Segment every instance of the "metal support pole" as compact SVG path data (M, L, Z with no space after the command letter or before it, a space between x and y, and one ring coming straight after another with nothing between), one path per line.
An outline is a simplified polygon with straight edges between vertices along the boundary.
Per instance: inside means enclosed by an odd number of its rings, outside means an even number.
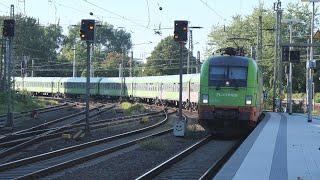
M289 52L289 65L288 82L288 88L287 97L288 101L287 105L289 109L289 115L293 114L292 113L292 66L290 54ZM290 36L289 42L292 43L292 23L290 23L289 26L289 31L290 33L289 38ZM292 49L292 47L290 47L290 52Z
M289 115L293 114L292 113L292 64L290 61L289 66L289 76L288 80L289 86L289 97L288 95L289 103Z
M8 91L7 90L7 77L8 67L7 52L8 48L7 50L7 40L5 39L3 43L4 44L3 49L4 55L3 53L4 67L4 73L3 80L4 88L4 92Z
M306 72L305 77L306 77L305 81L306 85L305 91L306 89L306 96L305 101L306 99L305 103L306 101L305 105L306 103L306 107L308 110L307 106L308 108L308 69L310 52L310 46L307 47L307 51L306 55L307 53L306 57L307 55L306 68ZM307 40L308 44L310 43L310 39Z
M125 55L125 51L123 47L123 51L121 63L121 97L124 96L124 74L125 68L124 70L125 66L124 61Z
M24 72L24 64L23 66L24 61L23 63L24 59L22 59L20 63L20 74L22 79L23 77L23 73L24 75L23 70Z
M196 73L199 73L200 71L199 72L200 68L200 51L197 51L197 55L196 66Z
M13 65L11 60L12 60L11 52L12 48L11 46L12 40L12 39L10 36L7 41L7 50L6 54L7 62L7 70L8 68L7 75L8 73L7 80L7 96L8 94L7 103L8 101L7 108L7 120L6 125L7 127L11 127L13 126L13 122L12 105L12 99L13 101L12 94L12 83L11 79L12 67Z
M76 77L76 48L75 43L72 50L73 50L73 77Z
M278 68L277 70L278 62L278 42L277 44L278 39L278 35L279 21L278 8L277 3L274 3L274 9L277 13L276 14L276 27L275 44L275 51L274 68L274 73L273 78L274 76L273 87L273 112L277 111L276 110L276 95L278 74L277 73Z
M87 64L86 81L86 122L85 131L86 133L90 133L89 118L89 107L90 99L89 101L90 97L90 68L91 70L90 65L90 53L91 55L90 50L91 50L90 46L90 42L88 41L86 41L87 47L87 59L86 66Z
M6 126L9 127L13 127L13 93L11 87L12 89L12 83L11 76L13 72L13 67L14 65L12 57L12 37L8 37L7 40L6 48L7 48L6 54L7 62L7 74L8 72L7 81L7 91L8 99L7 97L8 102L7 107L7 119ZM14 5L11 5L10 8L10 18L13 19L14 17Z
M279 67L278 73L279 73L278 77L279 83L279 98L280 110L282 109L282 105L283 89L283 71L282 73L283 69L282 57L281 53L282 51L281 44L281 24L282 14L281 5L280 0L277 2L280 3L279 5L279 9L278 11L279 15L278 20L278 38L277 43L278 41L278 56L279 64L278 69Z
M257 33L257 56L256 60L259 60L259 62L262 58L262 16L259 16L258 32Z
M187 60L187 74L189 74L190 64L190 57L191 43L191 37L190 39L192 32L192 30L189 30L189 41L188 45Z
M90 77L94 77L94 73L93 62L93 57L94 49L94 45L91 45L90 52Z
M32 59L32 66L31 77L34 77L34 59Z
M308 122L312 122L312 109L313 105L312 100L312 85L313 81L311 72L310 63L312 59L313 61L313 46L310 46L310 50L309 67L307 68L308 74ZM315 6L315 2L312 2L312 12L311 29L311 33L310 42L312 45L313 41L313 37L314 23L314 16Z
M183 84L182 78L183 72L183 62L182 64L183 58L182 50L183 48L183 42L180 42L180 54L179 69L179 119L181 122L182 118L182 100Z
M4 47L5 47L3 42L4 42L2 38L1 40L1 49L0 64L0 90L1 92L5 92L5 72L6 74L5 69L5 63L4 54L5 50L4 52Z
M120 79L121 77L122 64L120 62L119 67L119 72L118 70L119 74L118 73L119 77Z
M133 56L133 51L131 51L130 65L130 77L132 77L132 70Z

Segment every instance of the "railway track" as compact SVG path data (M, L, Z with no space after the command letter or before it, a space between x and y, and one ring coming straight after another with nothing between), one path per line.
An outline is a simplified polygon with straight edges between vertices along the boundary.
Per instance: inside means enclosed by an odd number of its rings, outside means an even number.
M3 158L8 156L14 154L18 153L21 150L27 147L46 140L58 137L67 130L68 130L70 126L75 125L84 121L85 117L80 119L76 119L70 123L65 125L60 126L50 129L40 131L31 131L35 129L30 129L26 131L21 131L18 133L14 133L16 134L6 136L1 139L0 139L2 143L0 144L2 149L0 153L0 158ZM104 111L98 111L97 113L90 115L90 119L102 113ZM84 114L82 113L76 113L75 115L71 115L67 118L74 117ZM45 127L49 125L45 122L44 125L40 125L40 127ZM59 121L52 123L50 121L50 125L62 121L60 117ZM96 110L99 108L94 108L90 110L92 111ZM106 109L110 109L114 106L112 106ZM10 145L14 145L12 146L10 148Z
M41 131L45 131L42 129L45 129L53 125L56 125L57 123L64 122L64 124L66 120L85 114L85 110L81 112L72 114L64 117L49 121L33 127L21 130L8 134L4 135L0 138L0 142L4 142L10 140L16 139L18 137L26 137L27 134L36 135L37 132L41 133ZM99 107L91 108L90 112L97 110L103 106Z
M23 117L31 116L31 115L34 111L38 113L39 114L47 113L48 112L55 111L71 107L72 106L74 106L74 104L69 102L70 103L64 103L59 105L46 107L44 108L40 108L29 111L19 112L18 113L14 113L14 118L15 120ZM1 115L0 118L0 127L4 127L5 126L6 118L7 115Z
M167 122L168 118L167 112L164 116L164 119L156 124L143 128L120 134L105 138L100 139L77 145L65 148L31 157L22 159L16 161L10 162L0 165L0 176L4 179L30 179L39 178L66 168L80 164L85 162L99 157L125 148L134 145L139 142L153 137L160 136L167 133L172 132L172 128L160 127ZM169 113L169 114L174 113L174 111Z
M241 144L242 140L231 140L227 141L219 140L214 140L212 136L208 136L203 139L199 141L172 157L137 178L138 180L151 179L211 179L228 159L239 145Z
M91 121L90 124L90 128L91 130L95 130L100 128L104 128L107 126L111 126L126 123L128 123L140 120L144 117L146 117L158 114L160 116L163 114L159 111L160 112L152 112L143 114L128 116L116 118L107 119L95 121ZM21 143L29 140L35 135L52 130L56 130L58 128L53 128L51 129L45 129L27 132L25 133L18 134L21 138L13 140L6 142L0 143L0 148L7 148ZM87 124L85 123L78 123L74 124L69 124L64 126L63 131L62 131L46 136L46 139L61 137L62 133L68 133L73 132L72 130L80 128L85 126Z

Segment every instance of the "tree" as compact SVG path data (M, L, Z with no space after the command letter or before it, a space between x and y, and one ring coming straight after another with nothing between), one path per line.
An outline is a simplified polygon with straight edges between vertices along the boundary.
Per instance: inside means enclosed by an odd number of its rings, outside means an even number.
M39 66L47 65L52 62L56 63L57 57L57 53L61 46L64 37L62 34L62 27L58 25L53 24L48 26L43 26L38 23L38 20L34 19L35 18L20 15L16 15L15 18L15 35L13 39L13 47L14 55L13 59L15 60L16 67L19 67L23 56L27 56L30 60L32 59L36 59L36 65ZM42 76L50 76L53 74L50 72L38 72L37 75ZM8 17L0 16L0 22L1 22ZM17 70L14 75L20 75L20 70ZM29 60L28 64L29 70L31 62Z
M239 15L234 16L230 24L225 26L214 26L212 31L208 37L210 42L214 44L213 48L206 53L210 55L213 50L229 46L243 46L247 52L250 52L251 46L256 47L256 42L258 22L258 17L262 15L263 29L272 29L275 25L275 12L271 9L265 9L256 7L250 15L243 17ZM264 85L268 90L273 86L273 69L275 64L274 61L274 46L275 38L274 31L269 31L263 30L263 48L262 50L263 54L262 61L258 61L259 66L263 73L264 81ZM295 4L289 3L286 11L283 12L283 19L300 19L308 23L302 24L294 25L294 32L295 42L307 42L306 38L310 33L310 23L311 19L310 12L307 5ZM295 64L293 70L293 92L303 92L305 88L305 66L304 62L299 64ZM289 42L289 34L287 25L282 24L282 42ZM229 37L241 37L251 39L251 41L239 41L231 42ZM302 55L306 53L305 49L300 49ZM283 85L285 85L285 76L283 76ZM315 83L320 83L317 79Z
M169 75L178 74L179 72L180 49L179 44L175 42L172 36L169 36L164 39L160 41L158 45L156 46L152 52L150 57L147 58L147 62L144 68L143 76L144 75L149 75L147 76L156 75ZM186 47L184 45L183 47L183 53L182 51L183 56L184 74L186 71L187 55L188 51ZM191 56L191 64L195 64L195 58ZM195 72L195 68L193 65L191 72Z
M123 58L124 65L123 67L125 68L124 72L124 76L128 76L129 75L128 70L129 64L129 60L128 56L125 56L121 53L113 52L109 52L105 60L101 62L100 67L100 68L96 70L96 75L100 77L118 77L119 75L119 64L121 64Z
M96 32L95 37L94 50L92 59L93 59L94 68L102 70L101 67L110 68L109 71L118 71L118 66L104 66L101 63L107 64L105 61L108 61L108 54L112 52L120 54L123 53L127 53L129 49L131 49L132 44L131 41L131 34L121 29L114 29L113 25L105 23L102 25L96 26ZM80 25L70 26L68 34L64 41L62 51L59 57L60 61L67 61L69 62L73 60L73 55L74 53L72 49L75 45L76 53L76 59L78 66L78 70L82 71L85 70L86 50L86 43L82 41L79 41L79 35ZM104 73L97 71L99 77L104 74ZM112 74L112 76L117 76L116 74Z

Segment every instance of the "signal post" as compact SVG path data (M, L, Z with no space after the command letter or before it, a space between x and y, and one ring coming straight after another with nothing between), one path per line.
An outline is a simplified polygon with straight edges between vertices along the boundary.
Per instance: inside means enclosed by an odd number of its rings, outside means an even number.
M179 119L176 123L174 129L174 135L177 136L185 136L186 122L182 117L182 97L183 83L182 79L183 71L183 65L182 61L183 59L183 55L182 53L183 47L187 41L188 33L188 21L175 21L174 24L174 40L179 43L180 47L180 53L179 72Z
M4 37L6 38L6 43L5 64L5 72L7 73L6 78L5 80L4 78L5 84L5 89L7 92L7 118L6 127L13 128L13 93L11 87L12 89L12 78L11 80L12 72L13 67L14 69L14 65L12 62L12 43L14 35L15 28L14 11L14 7L12 4L10 7L10 19L5 19L3 22L3 28L2 32Z
M91 50L90 46L94 41L95 24L95 20L89 19L83 19L81 22L80 36L81 40L86 41L87 47L87 59L86 66L87 64L86 73L86 99L85 97L86 105L86 122L85 131L88 135L90 132L89 120L89 116L90 90L90 48Z

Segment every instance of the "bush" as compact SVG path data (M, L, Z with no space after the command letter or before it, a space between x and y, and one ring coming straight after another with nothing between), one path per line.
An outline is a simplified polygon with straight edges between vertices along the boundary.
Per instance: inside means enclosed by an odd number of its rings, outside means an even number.
M132 104L128 102L125 102L121 103L120 107L124 110L124 114L127 115L131 115L137 113L142 113L146 111L145 107L141 104Z
M13 92L14 112L30 111L29 110L45 107L47 105L53 105L58 103L55 101L49 101L37 99L33 97L32 96L29 92L24 91L16 93L14 92ZM0 114L5 114L7 111L7 98L8 98L6 93L0 93Z

